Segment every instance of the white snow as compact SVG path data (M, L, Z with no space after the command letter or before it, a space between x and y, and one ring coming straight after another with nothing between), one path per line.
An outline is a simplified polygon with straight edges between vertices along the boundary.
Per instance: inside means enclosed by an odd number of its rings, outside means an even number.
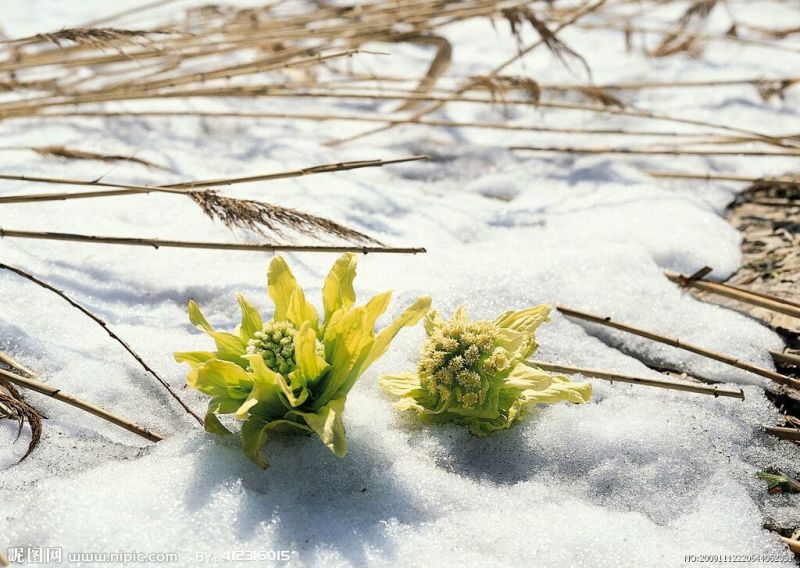
M168 437L156 446L62 404L31 394L30 399L48 415L40 448L18 465L27 443L8 422L0 424L0 546L52 546L71 552L177 552L180 566L269 564L248 558L290 551L289 565L328 566L394 565L679 566L689 554L789 554L774 534L761 527L769 519L800 526L797 496L769 496L755 474L768 465L795 469L800 454L793 446L765 437L759 426L777 421L777 412L763 394L766 380L665 346L554 316L539 334L539 359L656 377L636 358L745 387L745 402L594 381L593 403L547 407L511 430L480 440L455 427L425 427L395 412L376 386L379 373L412 369L424 334L419 328L402 332L390 352L363 377L350 396L345 417L351 452L339 461L314 438L275 438L266 448L271 467L263 472L241 454L236 441L202 433L163 390L105 332L54 295L0 271L0 347L40 372L49 383L147 425ZM744 315L697 301L663 278L663 268L691 272L707 264L722 279L739 267L739 234L722 218L737 184L654 181L642 169L777 175L795 166L794 158L640 158L511 153L509 145L626 144L616 137L407 126L336 148L324 143L367 128L353 123L179 118L0 121L3 146L57 144L142 157L171 167L172 175L137 166L51 161L24 151L1 151L0 171L153 184L188 179L243 175L346 160L428 153L436 160L230 188L229 195L262 199L328 216L395 245L427 246L427 255L361 257L356 289L361 299L388 288L395 289L394 314L420 294L432 294L436 308L447 313L464 303L476 318L548 301L598 312L771 367L768 350L782 346L776 334ZM264 278L270 255L89 245L0 238L0 260L22 267L49 281L98 313L177 389L184 383L185 369L173 363L171 352L210 346L187 321L186 302L196 298L214 325L231 329L238 321L234 291L244 292L269 314ZM176 196L150 195L0 207L0 228L217 241L248 239L206 219L195 205ZM727 43L711 44L701 61L680 56L657 61L624 51L622 33L570 30L562 38L588 59L596 81L784 76L797 54ZM798 90L788 90L786 100L763 103L753 87L733 86L715 89L642 91L622 95L641 108L772 132L799 131ZM3 32L18 36L76 25L136 2L4 0ZM517 49L504 27L474 20L444 30L455 45L452 75L482 74ZM597 128L611 125L686 131L692 127L529 108L509 109L513 123ZM353 64L406 76L423 72L431 52L423 47L379 44L390 56L359 56ZM734 13L769 26L800 25L797 10L774 2L732 2ZM543 50L508 71L548 82L584 80L578 67L569 72ZM288 260L310 297L319 301L320 283L335 255L289 255ZM319 103L301 99L280 105L292 112L387 110L394 104ZM504 110L453 103L436 116L452 120L500 120ZM263 112L265 101L193 101L170 107ZM144 28L191 3L184 1L118 24ZM41 190L31 183L2 182L0 196ZM206 401L195 392L179 390L199 413ZM148 108L146 104L122 103L108 109ZM725 30L724 10L713 25Z

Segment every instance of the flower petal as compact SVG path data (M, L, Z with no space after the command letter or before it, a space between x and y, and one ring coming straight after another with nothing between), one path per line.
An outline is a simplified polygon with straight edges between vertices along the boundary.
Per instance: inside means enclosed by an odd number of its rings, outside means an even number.
M353 284L356 274L357 256L351 253L345 253L335 262L324 282L322 291L325 323L328 323L332 314L340 309L347 310L355 303L356 297Z
M346 385L352 386L358 375L358 365L362 357L362 352L372 341L372 329L367 324L367 313L365 307L358 307L347 312L340 317L334 317L325 332L325 357L331 367L320 382L316 400L311 406L316 409L326 404L338 394L346 394L349 389Z
M364 306L367 312L367 325L373 329L377 320L387 309L391 301L392 295L392 291L388 291L377 295L370 299Z
M260 354L254 354L246 356L251 367L254 380L254 387L251 395L258 401L258 405L252 406L251 414L257 414L268 419L275 419L283 416L288 408L295 406L295 395L288 386L283 376L268 368ZM282 393L285 397L286 403L280 398Z
M252 338L255 332L261 331L263 324L260 314L256 308L246 297L241 294L237 293L236 297L241 309L242 317L242 321L240 327L240 338L245 343Z
M551 306L546 304L543 304L523 310L514 312L506 312L494 322L499 326L528 334L533 334L540 325L550 319Z
M239 400L246 399L253 387L253 380L239 365L223 360L213 359L208 361L201 366L191 370L187 379L188 384L194 388L213 397L226 397Z
M285 419L271 420L266 420L257 416L251 416L246 420L242 426L241 435L241 444L245 454L263 469L268 468L268 463L264 458L261 452L261 448L266 444L269 432L298 433L303 432L311 432L311 429L303 424Z
M517 362L528 358L535 350L537 345L532 335L506 328L501 328L499 338L498 336L497 345L504 348Z
M211 359L215 358L215 353L204 351L196 351L194 352L177 352L173 354L175 361L179 363L185 362L195 367L201 365Z
M232 399L227 397L215 397L210 400L204 422L204 427L206 431L219 435L227 435L231 433L226 427L222 425L218 418L217 414L229 414L235 412L241 403L241 400Z
M276 321L285 321L289 310L291 299L295 292L299 287L293 274L284 259L280 256L276 256L271 262L268 271L268 292L275 305L275 312L273 318Z
M317 434L325 445L338 457L343 457L347 452L347 442L342 417L345 407L346 397L343 396L332 400L315 412L290 411L289 416L300 417Z
M287 312L287 319L291 322L299 329L306 321L312 328L316 330L318 326L319 317L316 308L310 303L306 301L304 291L298 286L295 290L290 300Z
M296 336L295 343L295 360L297 367L298 374L304 383L312 383L318 379L330 366L317 352L317 339L316 335L309 325L305 323L300 328Z
M551 378L553 382L549 387L542 391L529 389L521 392L520 398L527 404L549 404L562 401L577 403L587 403L591 400L592 392L592 387L590 382L575 383L563 376L553 375Z
M205 332L214 339L217 349L216 357L223 360L235 362L241 366L246 366L241 356L245 351L245 345L241 338L231 333L215 331L202 313L197 303L193 299L189 303L189 312L190 322L200 330Z
M504 386L507 388L515 388L520 390L531 389L529 390L543 391L552 385L554 376L540 369L522 364L518 364L514 368L510 375L506 378Z
M370 352L360 367L359 371L362 372L366 369L386 352L391 342L397 334L403 327L416 325L425 314L429 311L432 299L428 296L423 296L416 300L414 304L408 308L389 325L378 334L375 339Z
M384 375L379 378L379 383L382 389L389 395L402 397L408 395L414 391L421 388L419 376L411 373L404 373L397 375Z

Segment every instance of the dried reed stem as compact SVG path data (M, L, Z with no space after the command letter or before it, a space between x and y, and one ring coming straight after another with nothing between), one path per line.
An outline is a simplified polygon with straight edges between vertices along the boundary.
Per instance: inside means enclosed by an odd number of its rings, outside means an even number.
M790 353L781 352L770 350L770 354L774 361L792 365L800 367L800 356Z
M575 147L521 146L512 146L508 148L513 151L524 151L573 154L608 154L682 156L757 156L761 157L770 156L800 156L800 150L794 151L782 151L724 150L696 150L690 149L686 150L671 148L625 148L603 147Z
M677 172L654 170L644 170L650 177L666 179L680 179L710 181L728 181L754 183L759 182L768 182L792 184L796 184L800 183L800 177L794 176L762 177L761 178L755 177L729 174L725 174Z
M637 327L614 321L610 318L559 305L557 309L562 314L623 331L694 353L758 375L770 379L776 383L791 386L795 388L800 388L800 381L771 370L759 367L755 365L725 354L684 342L678 339L665 336Z
M0 377L18 386L35 391L85 411L138 435L150 441L157 442L163 440L163 436L153 432L129 420L109 412L95 405L63 392L59 389L31 378L27 378L5 370L0 369Z
M723 296L788 315L793 317L800 318L800 307L776 297L753 293L747 290L725 284L693 278L665 269L664 273L668 279L684 287L688 287Z
M210 180L197 180L157 186L108 183L97 180L80 180L65 178L41 177L20 175L0 174L0 179L70 185L107 187L120 189L110 191L72 192L4 196L0 197L0 203L20 203L127 195L156 192L176 194L190 194L192 189L214 186L223 186L260 181L267 181L372 167L381 167L386 165L430 159L426 156L413 156L386 160L378 159L333 163L280 172L276 172L236 178L222 178Z
M14 273L57 295L96 323L105 330L107 334L124 348L139 364L142 368L156 379L180 405L187 413L194 417L201 426L204 422L203 419L192 410L180 397L165 380L160 377L144 360L141 356L137 353L121 338L112 330L106 322L73 299L61 290L33 275L20 269L0 262L0 268Z
M700 139L691 143L740 143L758 141L758 137L741 135L722 137L713 133L703 132L677 132L653 130L631 130L616 128L547 127L538 125L510 124L503 122L469 121L422 118L417 120L404 122L403 125L411 125L474 128L586 135L611 135ZM47 117L92 117L96 118L119 117L191 117L216 118L303 120L323 122L328 121L374 122L385 123L387 119L382 115L348 114L282 113L256 112L143 110L144 111L80 111L47 113Z
M530 363L547 371L574 375L580 374L586 377L595 378L615 382L627 383L708 395L728 397L744 400L744 392L740 389L731 389L722 387L701 385L666 380L638 377L622 374L558 364L547 363L539 361L530 361Z
M767 426L763 427L766 432L784 440L800 441L800 429L796 428L785 427Z
M781 536L781 540L785 543L794 554L800 555L800 540L793 539Z
M28 368L18 361L6 353L0 351L0 364L6 365L8 367L13 371L26 376L34 377L38 374Z
M414 254L427 252L425 248L419 247L384 247L362 246L330 246L275 244L265 244L225 243L186 241L123 237L114 237L51 232L23 231L0 228L0 237L69 241L77 242L151 247L157 249L162 247L196 249L260 252L350 252L366 254L377 253Z

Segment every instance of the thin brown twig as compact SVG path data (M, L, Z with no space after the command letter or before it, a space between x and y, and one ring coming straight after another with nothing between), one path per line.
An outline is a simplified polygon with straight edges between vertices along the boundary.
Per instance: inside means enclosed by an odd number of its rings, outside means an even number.
M729 389L724 387L700 385L688 383L632 376L628 375L559 364L548 363L540 361L530 361L530 363L547 371L558 373L573 374L580 374L586 377L595 378L615 382L627 383L708 395L728 397L744 400L744 392L740 389Z
M792 151L728 150L713 149L707 150L667 148L652 148L648 147L636 148L594 147L569 147L547 146L512 146L508 148L513 151L526 151L548 153L587 154L611 154L634 155L667 156L751 156L762 157L777 156L781 157L788 156L800 156L800 150Z
M74 179L5 174L0 174L0 179L58 184L118 188L111 191L71 192L4 196L0 197L0 203L19 203L126 195L158 192L176 194L191 194L193 189L215 186L224 186L261 181L270 181L319 174L382 166L429 159L427 156L413 156L384 160L379 159L332 163L292 170L241 177L189 181L157 186L109 183L98 180L78 180Z
M800 367L800 356L791 353L781 352L770 350L770 354L774 361L792 365Z
M800 308L787 301L784 301L778 297L755 294L748 290L724 284L686 276L670 270L664 270L665 275L668 279L684 287L688 287L723 296L788 315L793 317L800 318Z
M800 388L800 380L791 378L777 372L757 366L753 364L728 355L665 336L637 327L615 321L610 318L559 305L556 309L562 314L623 331L694 353L758 375L769 379L776 383L791 386L795 388Z
M766 432L784 440L800 441L800 429L796 428L785 427L767 426L762 426Z
M366 254L379 253L402 254L415 254L427 252L425 248L417 247L332 246L310 245L227 243L170 240L126 237L114 237L52 232L24 231L0 228L0 237L67 241L102 244L108 244L151 247L157 249L162 247L167 248L177 248L219 250L259 252L350 252Z
M729 181L754 183L762 181L779 183L796 184L800 183L800 177L795 176L759 177L745 176L730 174L700 173L664 171L656 170L645 170L644 172L652 177L664 179L679 179L709 181Z
M423 118L417 120L404 122L404 125L455 127L586 135L609 135L655 137L682 138L693 139L691 143L742 143L758 141L759 137L742 135L734 136L722 136L709 132L701 132L650 130L631 130L616 128L551 127L532 124L510 124L506 122L472 121ZM144 110L140 111L76 111L47 113L47 117L89 117L98 118L121 117L187 117L255 119L305 120L321 122L332 121L372 122L385 123L387 119L382 115L310 113L235 112L231 111L191 111ZM24 120L29 117L16 117Z
M0 364L5 365L15 372L26 376L35 377L37 374L33 371L6 353L1 351L0 352Z
M0 269L7 270L16 274L59 296L73 307L77 309L96 323L105 330L108 335L118 343L151 375L158 381L179 404L185 411L196 419L199 424L203 425L203 419L190 408L180 397L165 380L160 377L151 366L108 326L106 322L59 289L35 276L19 268L0 262Z
M163 440L163 436L120 416L111 413L95 405L63 392L59 389L31 378L24 377L0 368L0 377L14 384L40 393L90 413L140 436L150 441L157 442Z

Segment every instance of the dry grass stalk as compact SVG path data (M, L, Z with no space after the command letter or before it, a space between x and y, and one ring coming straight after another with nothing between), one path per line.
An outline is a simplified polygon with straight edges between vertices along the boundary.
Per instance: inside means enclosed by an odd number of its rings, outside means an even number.
M751 136L718 136L713 133L703 132L648 130L632 130L617 128L546 127L537 125L511 124L505 122L467 121L422 118L414 121L403 121L404 125L436 126L491 129L519 131L545 132L586 135L608 135L658 137L696 139L691 143L745 143L759 140ZM81 111L58 113L48 113L47 116L64 117L124 117L128 116L147 117L186 117L260 119L326 121L345 121L386 123L385 115L309 113L278 113L260 112L147 110L149 111Z
M697 149L659 148L648 147L634 148L594 147L568 147L546 146L512 146L508 148L513 151L525 151L551 153L580 154L612 154L635 155L664 156L755 156L759 157L780 156L800 156L800 150L771 151L747 150Z
M528 22L540 37L544 46L560 60L565 66L569 66L569 59L577 60L590 76L591 71L585 59L560 39L549 28L546 23L539 19L531 8L527 6L519 5L501 10L502 16L508 21L512 33L517 39L519 52L523 52L521 33L524 22Z
M665 275L668 279L682 286L696 289L706 292L723 296L768 309L794 317L800 318L800 307L793 303L774 296L752 292L748 290L725 284L686 276L670 270L664 270Z
M762 187L770 186L771 187L788 189L795 188L800 188L800 177L796 176L768 177L759 178L753 177L728 174L678 172L654 170L647 170L644 172L655 178L670 179L703 180L701 181L724 181L747 182L754 184L758 184Z
M165 380L160 377L150 365L110 328L108 324L98 316L74 300L61 290L33 275L16 267L0 263L0 269L7 270L16 274L57 295L103 328L108 335L125 349L137 362L143 369L157 380L179 404L186 412L192 416L202 425L204 420L193 411L180 397Z
M670 39L673 45L685 40L688 48L694 44L698 49L693 53L699 56L702 52L699 46L711 42L721 42L755 46L780 51L796 54L799 50L795 47L761 39L743 37L739 35L686 30L681 31L674 28L653 26L636 25L630 21L620 22L613 20L607 20L602 22L582 23L575 24L577 28L589 30L617 30L623 33L628 37L632 39L633 34L648 35L661 35L666 39ZM653 55L650 51L644 50L644 54ZM685 51L678 50L674 53L684 53ZM690 50L689 55L694 55Z
M72 160L90 160L106 162L128 162L143 165L147 167L164 171L169 171L169 168L157 164L134 156L129 156L97 153L68 147L61 145L48 145L50 146L32 147L31 150L42 156L62 158Z
M795 366L800 367L800 356L792 353L785 352L781 352L770 350L770 354L774 361Z
M763 427L765 432L784 440L800 441L800 429L787 427L765 426Z
M104 48L117 47L121 45L139 45L145 41L150 41L152 35L167 35L176 33L171 30L133 30L109 28L73 28L61 30L57 32L37 34L33 36L18 39L13 41L14 46L47 42L52 43L61 48L64 41L94 48Z
M614 321L610 318L559 305L556 310L565 315L616 329L694 353L758 375L769 379L776 383L800 389L800 381L771 370L759 367L755 365L728 355L688 343L682 341L678 339L665 336L637 327Z
M631 376L622 374L558 364L547 363L539 361L530 361L530 363L547 371L574 375L580 374L586 377L596 378L613 382L627 383L666 389L709 395L716 397L729 397L744 400L744 392L740 389L731 389L723 387L702 385L689 383Z
M475 76L470 79L470 90L486 89L489 93L493 103L505 103L507 98L507 94L513 90L518 90L523 92L534 104L538 104L541 98L542 89L537 81L532 78L513 76L485 76Z
M91 192L85 195L75 193L37 194L29 196L8 196L0 197L0 203L21 203L31 201L43 201L103 195L125 195L156 192L175 194L186 194L201 187L224 186L261 181L268 181L373 167L380 167L388 165L429 159L427 156L413 156L386 160L363 160L326 164L291 170L231 178L220 178L204 180L196 180L156 186L114 183L97 180L87 180L14 174L0 174L0 179L52 184L117 188L124 191L102 192Z
M304 232L313 232L318 231L338 237L351 242L361 242L382 245L379 241L362 233L344 226L333 221L294 209L248 199L236 199L224 196L213 190L187 192L189 197L200 206L204 213L213 219L221 221L226 227L247 229L267 237L272 233L284 237L284 229L289 228Z
M59 389L31 378L27 378L5 370L0 369L0 378L20 387L40 393L85 411L138 435L150 441L157 442L163 440L163 436L147 429L127 419L111 413L95 405L68 394Z
M28 368L5 352L0 351L0 365L6 366L13 371L24 376L35 377L36 373Z
M420 247L352 246L330 245L311 245L227 243L171 240L128 237L114 237L66 233L16 230L0 228L0 238L22 238L42 240L56 240L88 243L151 247L157 249L162 247L171 248L262 252L350 252L366 254L379 253L402 254L412 254L425 253L427 249Z

